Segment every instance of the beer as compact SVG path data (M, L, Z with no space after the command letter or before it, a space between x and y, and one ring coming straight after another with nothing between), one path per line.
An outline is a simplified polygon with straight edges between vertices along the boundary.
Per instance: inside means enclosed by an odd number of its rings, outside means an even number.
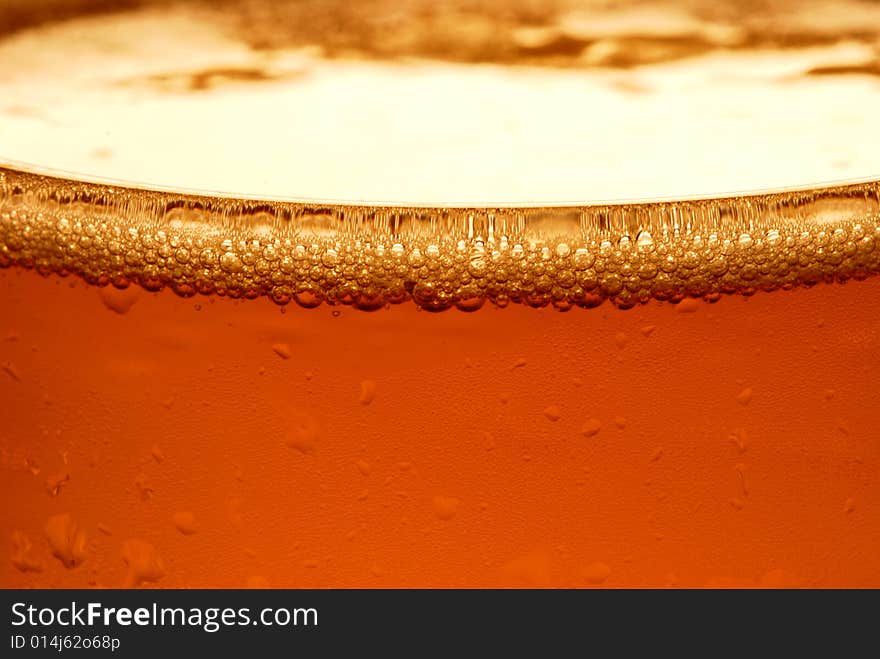
M827 124L841 136L809 163L772 149L764 163L750 150L681 159L659 149L667 138L627 122L612 139L665 172L626 155L604 160L562 146L583 122L614 121L573 110L672 106L679 118L708 91L729 94L712 62L729 48L741 72L761 49L736 35L740 24L664 6L653 37L624 7L591 21L605 36L583 36L583 6L552 9L559 25L515 25L513 41L474 35L437 55L413 18L417 39L358 42L371 23L322 42L323 54L291 49L303 38L291 21L271 49L276 59L269 68L227 62L234 48L204 37L210 65L197 71L149 71L138 46L97 91L75 95L63 111L83 122L78 133L52 121L50 94L73 92L35 59L26 68L50 81L33 91L43 108L15 105L4 117L16 130L5 157L41 163L0 167L0 372L4 559L0 563L0 584L7 587L297 587L878 586L880 565L874 555L880 524L877 368L880 351L880 183L869 177L870 140L857 140L859 109L878 103L876 88L853 78L843 37L789 45L813 73L799 80L735 82L737 95L772 99L786 83L818 101L831 87L850 96L848 121ZM350 118L383 107L393 119L396 84L458 89L461 95L408 128L374 113L379 150L350 123L328 119L319 146L353 162L329 161L299 132L296 153L273 148L238 105L263 94L282 103L299 83L327 96L317 112L284 105L315 120L337 111ZM163 152L135 131L119 133L110 147L94 146L98 124L121 127L153 113L180 140L168 110L189 119L205 112L204 93L220 116L239 116L248 144L229 138L234 158L217 163L217 145ZM175 13L83 17L5 40L10 53L69 47L65 34L118 35L154 19L174 36L194 19L179 2ZM750 145L780 144L781 124L759 121L777 111L758 107L718 123L752 130ZM528 128L517 105L501 120L474 101L535 98L536 87L553 100ZM556 136L553 156L505 163L505 134L529 142L533 133ZM271 32L250 3L230 3L249 40ZM363 95L364 105L338 110L337 80ZM460 18L462 27L512 6L490 4ZM812 109L790 111L792 124L806 131ZM695 89L682 82L703 66L712 71ZM62 135L89 148L55 149ZM574 83L594 86L587 106ZM673 79L671 96L650 89ZM153 132L162 149L177 142ZM260 103L269 118L286 114ZM839 171L852 181L827 184Z

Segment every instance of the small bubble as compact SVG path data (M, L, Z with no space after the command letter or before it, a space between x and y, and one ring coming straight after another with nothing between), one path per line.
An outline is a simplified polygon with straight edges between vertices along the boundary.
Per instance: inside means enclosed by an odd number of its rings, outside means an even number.
M359 472L364 476L368 476L371 471L371 467L369 463L364 460L359 460L356 462L356 466Z
M753 394L753 390L750 388L745 388L738 394L736 398L738 403L744 406L749 404L752 399Z
M219 262L221 269L229 273L239 273L243 268L243 263L237 254L231 251L223 254L220 258Z
M826 401L830 401L834 398L836 393L834 389L825 389L823 392L823 396Z
M618 429L623 430L627 427L627 418L620 416L616 416L612 419L614 424Z
M628 342L628 336L624 333L620 332L615 335L614 340L615 345L618 349L623 350L627 346Z
M543 411L544 416L549 420L553 422L557 421L561 418L562 414L560 408L555 405L551 405L546 408Z
M743 509L745 504L743 500L739 498L732 498L728 501L734 509L739 511Z
M517 358L513 364L513 368L521 368L526 366L528 361L524 358Z
M663 455L664 451L662 447L658 447L658 448L654 450L650 457L649 461L652 463L659 461Z
M285 360L290 359L291 355L291 351L289 345L286 343L276 343L272 345L272 350L281 358Z
M640 330L643 336L648 337L654 333L656 329L656 325L645 325Z
M847 515L855 511L855 502L854 498L850 497L846 499L844 506L844 511Z

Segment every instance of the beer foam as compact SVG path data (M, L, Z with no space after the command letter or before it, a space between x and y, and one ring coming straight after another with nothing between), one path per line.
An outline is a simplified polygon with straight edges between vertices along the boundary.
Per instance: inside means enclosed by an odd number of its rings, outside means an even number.
M880 272L880 181L729 197L597 205L464 207L391 206L260 200L168 192L77 181L0 167L0 266L28 267L45 274L75 275L94 285L124 287L135 284L154 292L168 287L182 297L214 294L240 298L267 297L276 303L314 307L324 303L372 310L409 300L427 310L479 310L487 301L502 307L512 302L537 307L594 307L608 301L623 309L653 300L679 302L687 298L719 299L722 294L742 294L865 278Z

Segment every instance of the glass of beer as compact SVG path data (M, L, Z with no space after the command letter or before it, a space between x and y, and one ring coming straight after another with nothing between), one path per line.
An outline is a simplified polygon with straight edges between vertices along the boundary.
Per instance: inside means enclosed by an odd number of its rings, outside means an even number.
M126 587L879 587L880 577L880 164L878 157L880 4L857 1L741 8L736 2L434 2L150 1L39 0L6 3L0 11L0 430L0 586L47 588Z

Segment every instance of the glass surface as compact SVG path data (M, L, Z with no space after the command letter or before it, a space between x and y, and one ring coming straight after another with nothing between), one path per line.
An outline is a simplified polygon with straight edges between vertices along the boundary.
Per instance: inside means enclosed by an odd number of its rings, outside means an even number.
M0 586L314 587L387 586L879 586L880 390L880 166L878 160L880 2L770 4L638 2L372 2L356 7L334 2L44 0L6 3L0 14L0 490L10 505L0 510Z

